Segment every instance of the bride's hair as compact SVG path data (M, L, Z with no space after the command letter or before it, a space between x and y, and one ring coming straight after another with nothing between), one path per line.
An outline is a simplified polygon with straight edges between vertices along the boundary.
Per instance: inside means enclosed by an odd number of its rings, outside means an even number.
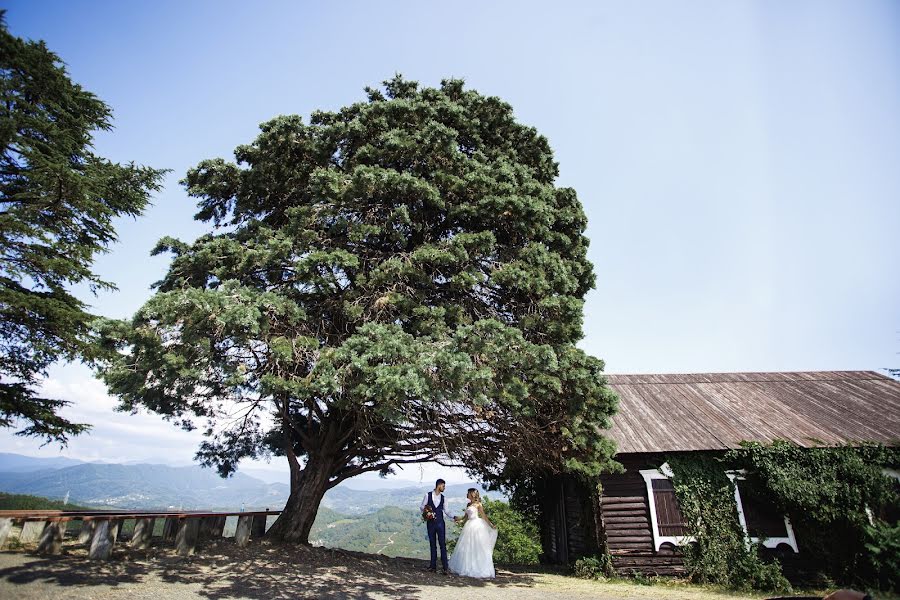
M475 488L469 488L468 491L467 496L471 496L470 503L480 503L481 501L480 495L479 491Z

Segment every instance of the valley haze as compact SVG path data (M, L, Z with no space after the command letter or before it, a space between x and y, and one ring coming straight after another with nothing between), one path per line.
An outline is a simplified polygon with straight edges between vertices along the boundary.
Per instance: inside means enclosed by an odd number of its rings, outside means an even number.
M69 498L69 503L100 508L141 509L218 510L261 509L281 510L290 492L288 484L254 476L249 473L274 476L273 470L248 469L226 479L221 478L214 470L195 466L176 466L143 463L135 464L84 462L67 458L39 458L0 452L0 492L34 495L52 499ZM394 507L417 512L422 496L434 486L432 480L419 482L398 479L363 479L346 481L327 492L321 506L345 515L361 515L376 512L383 507ZM466 489L476 486L493 499L502 499L501 492L490 492L474 482L455 482L448 485L446 493L450 508L458 511L466 505Z

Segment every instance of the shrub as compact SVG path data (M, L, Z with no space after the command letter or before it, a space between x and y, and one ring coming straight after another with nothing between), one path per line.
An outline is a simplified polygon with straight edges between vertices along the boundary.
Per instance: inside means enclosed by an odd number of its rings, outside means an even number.
M485 511L490 519L498 527L498 536L493 556L495 562L505 564L517 564L530 565L537 564L542 551L538 527L534 519L512 508L508 503L501 501L492 501L486 497L483 501ZM448 540L448 551L452 553L455 548L456 538Z
M585 579L605 579L605 573L603 564L598 557L584 557L576 561L574 565L574 576Z

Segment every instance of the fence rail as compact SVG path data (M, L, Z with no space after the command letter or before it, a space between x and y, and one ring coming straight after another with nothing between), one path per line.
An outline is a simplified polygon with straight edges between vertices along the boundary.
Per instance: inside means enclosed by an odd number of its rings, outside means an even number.
M233 539L240 546L246 546L250 539L263 537L268 516L279 515L281 511L218 512L211 511L122 511L0 510L0 550L15 538L23 545L36 544L38 553L57 554L61 552L68 525L75 520L82 524L75 543L87 546L90 559L108 560L117 541L124 542L123 530L126 521L135 521L129 542L130 547L138 549L148 548L154 536L154 527L158 519L164 519L161 536L163 543L174 542L175 552L182 557L194 554L198 540L223 537L227 518L238 517Z

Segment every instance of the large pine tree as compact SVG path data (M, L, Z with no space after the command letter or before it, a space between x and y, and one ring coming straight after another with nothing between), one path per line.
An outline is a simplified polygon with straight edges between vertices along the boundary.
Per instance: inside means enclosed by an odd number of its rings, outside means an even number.
M114 217L140 215L152 191L157 190L163 171L131 165L115 164L92 153L93 132L111 129L110 107L70 80L59 58L41 42L26 41L9 33L0 10L0 218L0 427L21 427L17 433L64 444L70 436L86 430L86 425L69 421L58 413L66 401L42 397L35 388L49 365L58 360L91 360L96 350L90 324L93 318L85 304L69 291L73 284L88 284L91 289L114 287L91 272L93 258L115 240Z
M190 244L164 238L157 249L175 254L167 275L133 321L106 324L113 357L103 375L125 409L148 408L189 427L202 420L208 436L197 456L227 476L242 458L285 453L291 468L291 495L270 536L305 543L324 492L355 474L428 460L465 465L487 479L529 470L597 472L608 463L613 447L601 434L617 402L602 378L602 362L574 347L582 335L583 296L595 284L584 234L587 219L573 189L554 187L558 169L546 139L515 120L509 104L468 90L457 80L426 89L397 76L381 90L368 89L368 99L335 112L315 112L307 126L298 116L281 116L263 124L257 140L236 150L236 164L219 159L203 161L184 179L189 193L200 199L198 219L211 222L215 230Z

